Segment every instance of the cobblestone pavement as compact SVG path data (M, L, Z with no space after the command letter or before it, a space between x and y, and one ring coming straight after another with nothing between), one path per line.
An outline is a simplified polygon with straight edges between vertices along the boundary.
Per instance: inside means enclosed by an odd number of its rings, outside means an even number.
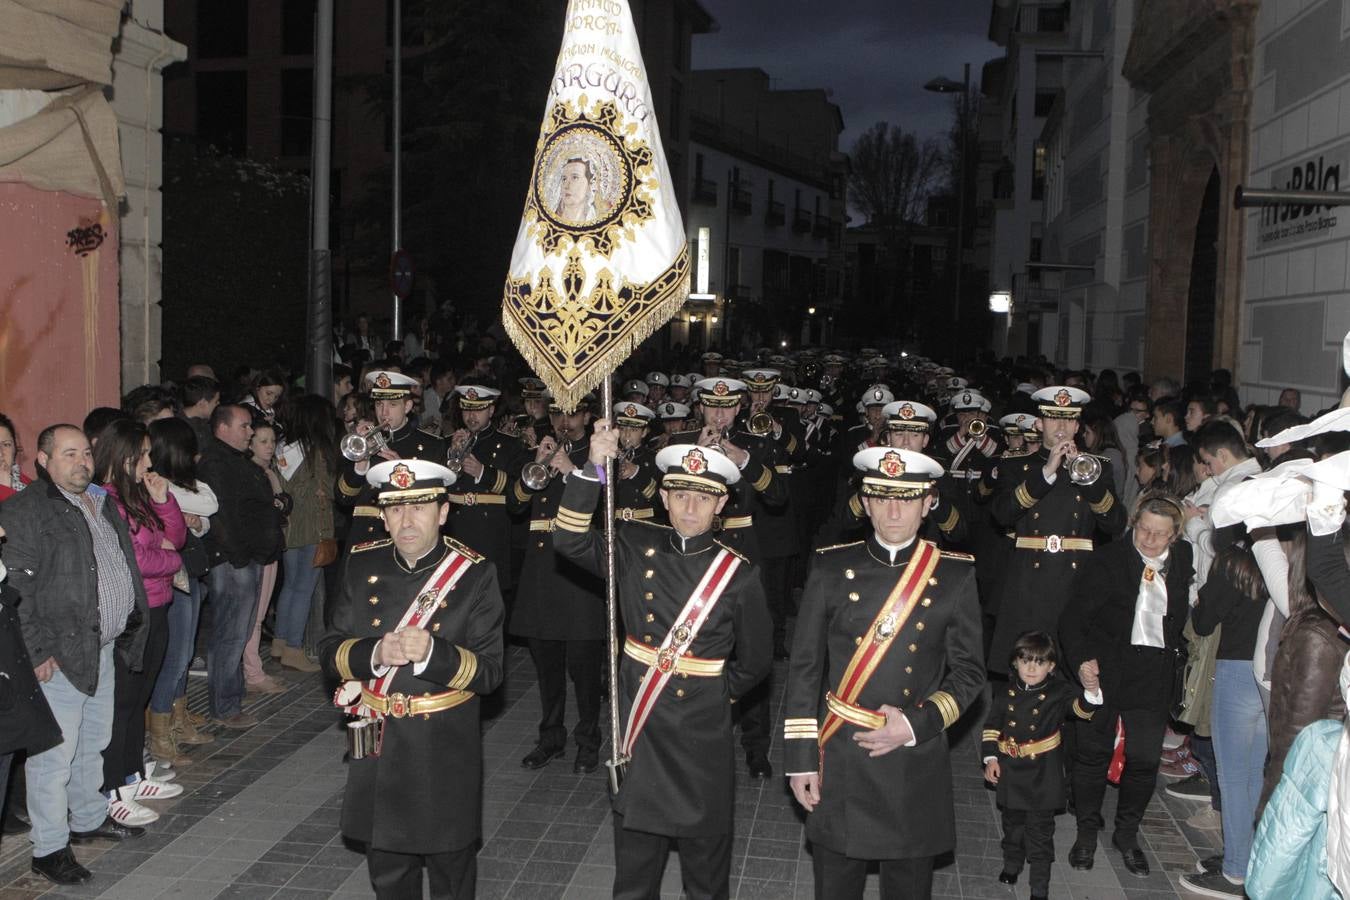
M257 699L246 708L264 720L249 732L217 734L217 743L193 750L197 762L177 778L187 789L181 797L153 805L164 814L140 840L75 848L78 858L96 874L89 884L57 890L30 872L27 837L8 837L0 848L0 900L29 900L36 897L181 898L355 898L372 896L361 854L345 846L338 830L343 782L343 738L319 677L285 673L288 693ZM479 858L479 898L604 898L610 895L614 859L603 775L573 776L570 757L536 773L521 769L518 761L534 744L539 704L527 652L514 647L508 651L507 681L484 727L486 760L484 843ZM1143 840L1154 874L1141 880L1126 873L1105 832L1092 871L1073 871L1063 861L1075 834L1070 817L1058 817L1052 896L1109 900L1155 900L1178 897L1177 876L1194 870L1196 859L1217 852L1218 832L1191 829L1184 819L1199 807L1158 791L1144 821ZM812 896L810 853L803 843L801 820L781 777L752 782L742 770L736 795L736 830L731 889L732 898L804 898ZM954 857L938 861L934 895L955 898L1027 898L1026 877L1014 889L998 884L1000 828L992 791L985 789L977 759L982 711L976 710L959 723L953 752L959 841ZM663 885L663 896L680 896L679 864L673 855ZM190 697L193 709L205 706L204 685L195 677ZM776 707L781 701L782 663L776 665ZM1108 791L1106 821L1111 822L1114 791ZM867 894L877 896L874 875Z

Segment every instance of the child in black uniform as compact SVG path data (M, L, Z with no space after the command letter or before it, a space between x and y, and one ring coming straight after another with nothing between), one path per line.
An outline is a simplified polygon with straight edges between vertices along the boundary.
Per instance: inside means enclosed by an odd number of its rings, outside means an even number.
M1014 643L1010 661L1011 675L1006 688L995 687L991 710L984 727L982 745L985 779L997 786L997 798L1002 811L1004 864L998 881L1014 885L1025 861L1031 864L1030 884L1031 898L1047 898L1053 856L1054 813L1065 806L1065 783L1060 727L1069 713L1087 721L1102 701L1096 674L1080 669L1081 691L1061 675L1055 675L1056 655L1053 639L1045 632L1033 631L1022 634Z

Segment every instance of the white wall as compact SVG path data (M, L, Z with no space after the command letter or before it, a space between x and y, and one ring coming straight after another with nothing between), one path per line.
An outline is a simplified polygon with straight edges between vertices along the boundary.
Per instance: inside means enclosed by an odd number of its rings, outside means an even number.
M120 268L122 392L142 384L160 381L161 321L160 313L162 245L162 69L186 57L186 48L163 35L163 0L133 0L130 16L124 22L114 57L110 103L118 119L120 148L127 194L120 209ZM179 378L183 373L166 373Z
M1246 257L1238 382L1243 402L1274 403L1284 386L1301 389L1305 414L1336 403L1341 392L1340 344L1350 325L1350 206L1312 210L1250 209L1246 225ZM1350 0L1266 0L1257 17L1249 186L1283 188L1306 187L1305 172L1320 173L1317 189L1350 191Z

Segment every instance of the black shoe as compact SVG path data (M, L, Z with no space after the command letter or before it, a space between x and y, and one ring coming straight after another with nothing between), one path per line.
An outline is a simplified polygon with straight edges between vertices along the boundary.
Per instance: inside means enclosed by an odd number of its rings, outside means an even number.
M70 841L74 844L81 844L100 839L115 841L138 838L145 834L145 829L141 827L124 825L110 818L106 818L101 825L91 831L70 831Z
M772 766L766 753L758 751L747 751L746 760L750 776L754 778L770 778L773 773Z
M76 861L69 845L47 856L33 857L31 864L31 871L57 885L73 885L85 883L92 878L92 873Z
M1005 869L998 874L997 879L1000 883L1007 885L1014 885L1017 883L1019 872Z
M589 774L595 771L599 765L598 751L593 749L591 750L579 749L574 764L573 770L574 774Z
M552 759L564 756L566 751L562 748L546 748L542 745L538 745L520 761L522 766L528 769L538 769L547 765Z
M1129 846L1122 846L1113 839L1112 844L1120 852L1124 866L1129 873L1137 877L1147 877L1150 873L1150 868L1142 850L1137 845Z
M1048 900L1048 892L1046 893L1033 893L1029 895L1029 900Z
M26 812L22 812L17 809L11 809L4 819L0 832L6 836L11 836L25 834L31 830L31 823L26 816Z
M1071 868L1079 870L1091 870L1094 864L1095 842L1091 844L1079 841L1075 841L1068 854L1068 861Z
M1198 860L1195 871L1199 874L1203 874L1222 871L1223 859L1223 854L1218 854Z

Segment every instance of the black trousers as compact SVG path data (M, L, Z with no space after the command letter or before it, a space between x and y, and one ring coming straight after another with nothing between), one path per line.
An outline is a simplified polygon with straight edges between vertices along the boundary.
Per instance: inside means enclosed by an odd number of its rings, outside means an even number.
M813 871L816 900L852 900L863 896L869 860L850 858L815 843L812 848L814 859ZM883 900L930 900L932 892L933 856L880 860L880 895Z
M1104 825L1101 808L1106 786L1106 774L1113 751L1117 716L1122 719L1125 738L1125 759L1119 787L1114 840L1119 846L1136 847L1139 826L1154 790L1168 715L1167 709L1143 709L1119 710L1112 707L1109 701L1097 711L1091 721L1073 723L1078 733L1072 780L1079 841L1094 841Z
M771 742L770 710L772 701L772 689L773 675L771 673L735 703L733 710L734 716L739 718L742 747L748 753L768 754Z
M680 857L684 891L689 900L726 900L729 896L729 877L732 843L732 833L704 837L673 837L623 828L623 817L615 812L613 816L616 870L613 891L614 900L659 900L662 877L672 845L677 849Z
M1047 894L1054 854L1053 838L1055 827L1053 810L1016 810L1004 808L1002 814L1003 838L1001 844L1004 861L1004 871L1019 872L1026 861L1031 862L1029 885L1033 894Z
M561 641L530 638L528 644L538 678L542 710L539 732L540 745L550 750L565 749L567 733L564 723L566 704L566 679L570 677L577 697L578 719L574 734L578 748L598 751L601 740L599 720L603 685L604 640Z
M785 644L787 618L793 614L791 593L792 589L792 557L768 557L763 560L761 572L768 607L773 625L773 646L777 648Z
M115 684L114 689L114 716L110 741L103 753L105 792L123 786L127 777L142 770L145 740L145 712L166 651L168 638L168 605L150 608L145 627L148 629L142 671L132 672L125 665L120 654L114 653Z
M418 855L367 848L367 865L372 887L379 900L419 900L423 897L422 884L422 870L426 870L430 887L430 896L436 900L472 900L476 892L476 845L471 845L463 849L436 854Z

